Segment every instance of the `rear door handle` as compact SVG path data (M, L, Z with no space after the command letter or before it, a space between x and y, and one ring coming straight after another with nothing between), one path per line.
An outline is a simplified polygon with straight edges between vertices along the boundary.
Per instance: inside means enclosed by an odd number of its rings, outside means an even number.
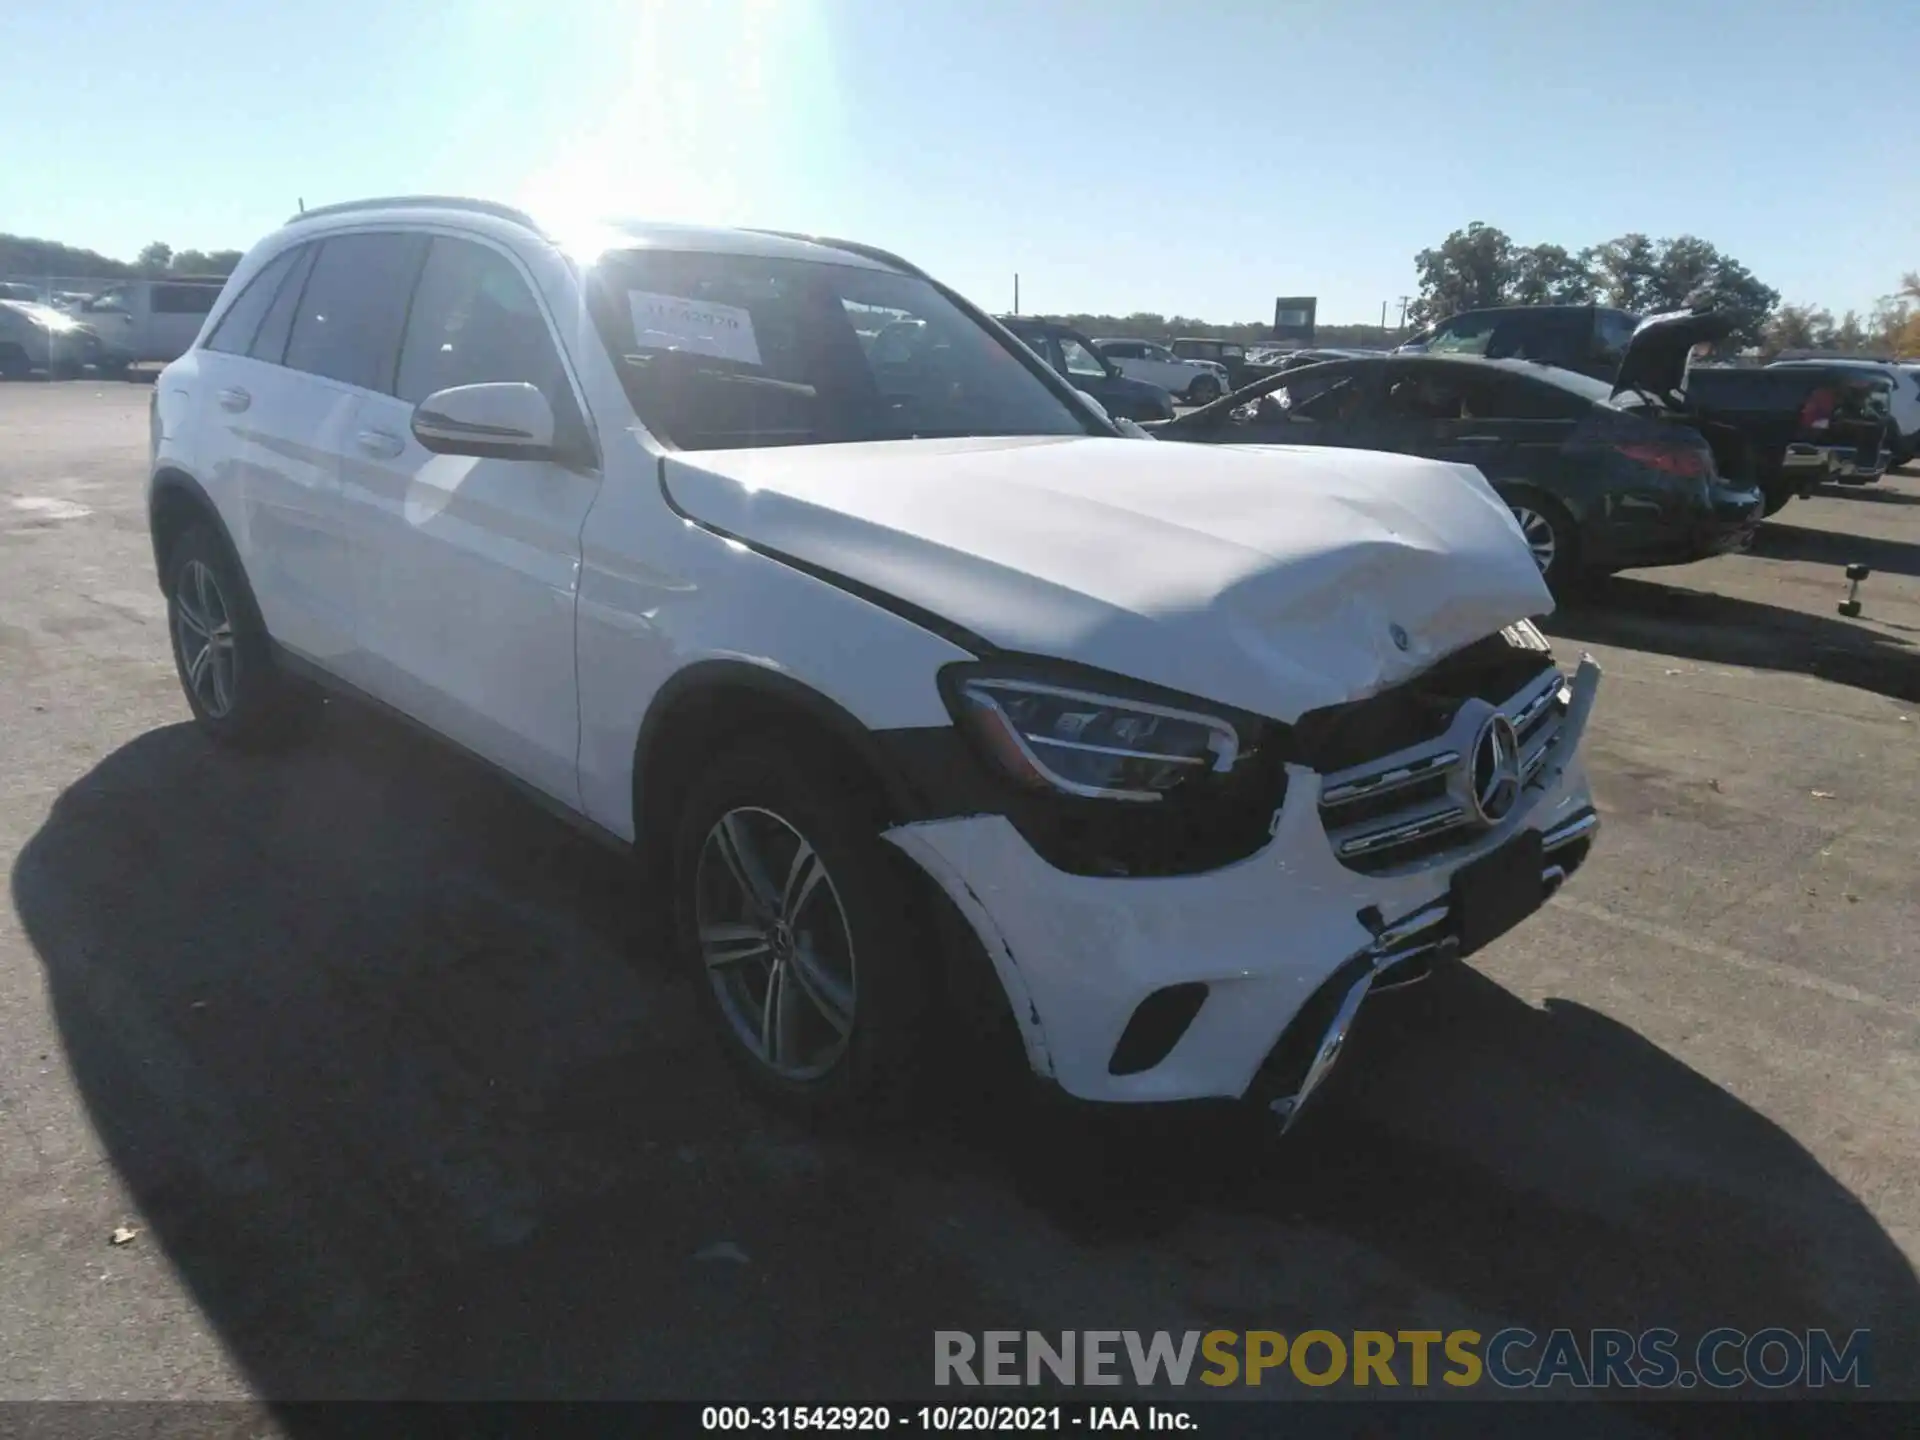
M369 429L358 432L356 442L361 451L375 458L394 458L404 450L404 442L399 436L383 430Z
M1502 443L1500 437L1492 435L1467 435L1457 437L1455 443L1473 445L1490 445Z
M231 412L243 412L250 406L251 397L248 391L238 387L229 387L219 391L217 395L218 402L222 409Z

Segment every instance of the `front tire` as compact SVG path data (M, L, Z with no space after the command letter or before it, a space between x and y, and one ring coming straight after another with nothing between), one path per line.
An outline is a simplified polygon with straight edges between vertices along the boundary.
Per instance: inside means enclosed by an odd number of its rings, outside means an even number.
M731 1059L759 1095L810 1120L843 1122L892 1118L919 1090L938 943L919 917L905 861L879 838L880 821L858 778L805 746L754 740L722 756L694 782L676 826L672 870L674 929L681 961L696 973L705 1009Z
M191 711L203 732L220 744L243 749L271 748L295 742L307 733L322 704L318 694L288 677L276 666L269 639L243 575L211 528L201 523L190 528L172 547L166 564L169 630L176 669Z

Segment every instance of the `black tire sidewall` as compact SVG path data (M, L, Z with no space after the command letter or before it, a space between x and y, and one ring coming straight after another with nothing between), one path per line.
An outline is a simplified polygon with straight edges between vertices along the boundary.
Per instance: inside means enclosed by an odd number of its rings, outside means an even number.
M676 822L670 874L674 948L728 1057L756 1092L784 1108L812 1120L856 1123L895 1118L919 1091L919 1059L925 1054L937 941L918 912L908 862L881 839L877 808L863 799L861 782L807 747L752 741L719 757L692 785ZM697 862L710 827L728 810L750 805L770 810L796 829L817 852L844 908L853 946L856 1000L852 1039L847 1050L825 1076L799 1082L768 1070L741 1044L708 977L697 940L694 901Z
M245 748L257 747L292 735L292 692L275 665L270 642L247 583L225 546L210 527L202 524L191 527L170 549L165 570L169 645L184 695L197 723L217 741ZM213 575L227 613L234 640L233 703L224 717L209 714L189 683L180 646L177 597L184 569L195 560L205 565Z
M1187 396L1188 403L1197 405L1210 403L1223 393L1218 381L1208 376L1203 376L1191 382Z

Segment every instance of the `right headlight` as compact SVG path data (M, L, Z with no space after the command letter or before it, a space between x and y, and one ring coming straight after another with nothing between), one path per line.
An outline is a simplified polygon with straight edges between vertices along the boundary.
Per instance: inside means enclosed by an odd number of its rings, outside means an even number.
M1147 803L1160 802L1182 785L1210 774L1231 771L1244 750L1236 726L1222 716L1023 678L976 675L960 680L955 689L961 721L983 751L1011 778L1031 788L1086 798Z

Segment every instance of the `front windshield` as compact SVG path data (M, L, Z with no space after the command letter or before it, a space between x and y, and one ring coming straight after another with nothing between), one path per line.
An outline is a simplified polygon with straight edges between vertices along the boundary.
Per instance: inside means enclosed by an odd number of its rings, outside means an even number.
M1428 352L1436 354L1456 354L1482 356L1486 354L1495 328L1495 319L1490 316L1460 316L1447 321L1426 340Z
M922 278L862 266L763 256L650 250L605 255L589 272L589 307L637 415L658 438L681 449L700 450L936 437L1088 434L1090 424L1010 350Z

